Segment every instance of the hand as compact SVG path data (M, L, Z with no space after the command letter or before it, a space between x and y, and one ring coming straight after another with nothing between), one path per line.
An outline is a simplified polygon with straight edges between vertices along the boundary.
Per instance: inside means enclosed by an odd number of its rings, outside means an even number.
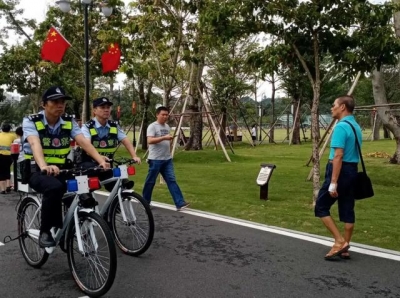
M136 156L137 157L132 157L133 161L134 159L137 164L141 164L141 159L140 158Z
M164 140L172 140L173 138L173 136L172 136L168 134L168 135L163 136Z
M48 165L41 168L42 172L43 170L47 171L47 175L50 176L55 176L59 175L60 171L58 167L54 165Z
M105 160L103 161L98 165L104 169L109 169L110 168L110 164Z
M104 160L105 161L109 162L111 160L106 156L101 155L101 156Z
M337 183L330 183L328 190L331 197L335 198L338 197L337 188Z

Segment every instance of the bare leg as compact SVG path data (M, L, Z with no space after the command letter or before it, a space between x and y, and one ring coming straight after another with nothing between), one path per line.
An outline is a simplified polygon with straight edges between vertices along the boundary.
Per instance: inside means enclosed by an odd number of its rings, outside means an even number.
M325 217L321 217L321 220L329 231L330 231L333 236L335 240L335 245L342 245L345 240L341 234L340 233L332 217L331 216L327 216Z
M2 181L0 181L0 191L5 191L6 189L6 181L4 180Z
M346 242L350 243L352 236L354 228L354 224L352 223L345 223L344 228L344 238Z

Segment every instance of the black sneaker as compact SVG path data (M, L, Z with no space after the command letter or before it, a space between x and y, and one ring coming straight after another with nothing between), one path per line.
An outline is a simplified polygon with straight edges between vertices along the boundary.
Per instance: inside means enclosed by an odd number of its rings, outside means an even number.
M189 203L185 202L181 207L177 208L177 211L182 211L182 210L187 208L191 205Z
M56 245L56 243L53 238L49 232L42 232L39 238L39 245L41 248L50 247L55 247Z

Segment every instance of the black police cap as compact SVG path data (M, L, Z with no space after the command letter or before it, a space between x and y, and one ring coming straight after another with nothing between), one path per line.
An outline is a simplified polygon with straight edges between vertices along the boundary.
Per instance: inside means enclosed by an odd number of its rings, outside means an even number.
M73 98L69 96L68 96L63 88L59 86L52 86L45 91L42 97L42 101L54 100L61 99L71 100Z
M103 105L108 105L110 106L114 104L106 97L100 97L93 100L93 108Z

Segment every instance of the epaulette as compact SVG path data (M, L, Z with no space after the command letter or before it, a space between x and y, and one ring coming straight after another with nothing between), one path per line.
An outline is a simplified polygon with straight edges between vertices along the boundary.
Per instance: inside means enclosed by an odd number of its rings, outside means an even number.
M117 122L112 120L108 120L109 125L112 126L110 125L114 126L117 126L119 124Z
M42 120L43 118L43 114L32 114L28 116L28 119L35 122L35 121Z
M70 121L73 119L73 116L68 114L63 114L61 117L63 120Z
M89 128L93 128L95 124L95 121L92 119L88 121L84 124Z

